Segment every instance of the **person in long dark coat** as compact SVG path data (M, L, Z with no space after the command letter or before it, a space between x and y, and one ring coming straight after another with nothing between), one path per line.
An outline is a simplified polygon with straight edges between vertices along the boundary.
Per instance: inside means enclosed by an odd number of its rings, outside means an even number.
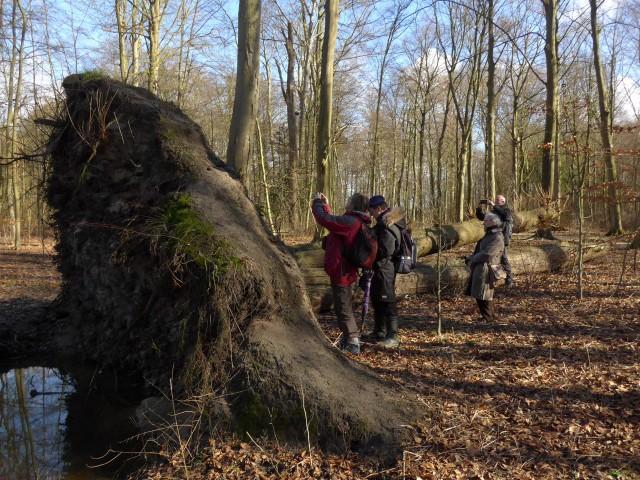
M504 241L501 222L497 214L487 213L484 218L485 235L476 245L473 255L467 258L467 263L472 270L465 294L476 299L482 318L486 321L495 321L496 318L493 301L495 285L497 280L492 272L492 266L500 268L500 260L504 250Z
M502 229L505 247L500 262L506 272L505 287L513 287L515 284L513 277L512 271L508 256L508 251L513 230L514 219L512 210L506 202L506 198L502 195L496 195L495 203L490 200L486 200L486 206L490 209L490 213L494 213L498 215L502 223ZM485 212L480 204L476 209L476 216L480 221L484 221Z

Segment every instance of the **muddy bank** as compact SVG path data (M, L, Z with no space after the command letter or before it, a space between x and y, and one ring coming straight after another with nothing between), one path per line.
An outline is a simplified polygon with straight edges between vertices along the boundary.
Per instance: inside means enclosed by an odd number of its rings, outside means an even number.
M0 361L15 357L54 354L61 351L64 343L64 329L54 327L57 323L52 315L51 305L60 291L60 276L56 269L51 252L51 243L47 243L44 253L41 245L27 245L18 253L0 244Z

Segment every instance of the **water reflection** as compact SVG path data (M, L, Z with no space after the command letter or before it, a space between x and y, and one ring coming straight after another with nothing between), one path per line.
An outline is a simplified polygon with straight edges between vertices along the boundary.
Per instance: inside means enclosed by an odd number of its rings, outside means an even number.
M120 451L124 447L119 442L134 433L130 419L134 407L120 396L111 392L107 395L103 392L98 392L90 377L74 372L73 376L64 370L46 367L28 367L0 371L0 479L36 479L87 480L112 478L121 468L123 464L111 464L101 469L89 468L103 462L95 459L103 454L110 448Z

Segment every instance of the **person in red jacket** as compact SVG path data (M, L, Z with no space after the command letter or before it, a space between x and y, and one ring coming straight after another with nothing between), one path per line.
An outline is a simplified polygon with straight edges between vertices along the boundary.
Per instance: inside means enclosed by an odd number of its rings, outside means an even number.
M371 221L370 216L366 213L368 205L368 197L358 193L353 194L350 198L344 215L333 215L324 193L316 193L313 197L311 206L313 215L318 224L328 230L329 234L326 238L324 264L324 268L331 281L334 308L343 337L341 344L342 350L355 354L360 353L360 344L359 333L354 316L352 298L353 286L358 278L357 268L351 265L345 258L343 254L345 250L352 248L357 233L363 223L368 225Z

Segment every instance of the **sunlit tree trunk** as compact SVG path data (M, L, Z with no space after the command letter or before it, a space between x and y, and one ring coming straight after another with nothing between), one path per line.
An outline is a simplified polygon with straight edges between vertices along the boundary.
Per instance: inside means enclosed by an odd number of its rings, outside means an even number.
M128 81L129 69L129 64L127 50L127 43L126 39L127 31L127 0L115 0L115 10L117 23L118 41L119 64L120 68L120 80L126 83Z
M617 166L613 152L612 137L610 127L610 121L611 113L607 89L600 57L599 34L599 27L597 21L597 4L596 0L589 0L590 4L591 29L591 33L593 44L593 55L599 104L600 120L600 131L607 177L609 198L610 218L610 226L609 233L615 234L619 234L623 232L621 211L616 184L618 180L617 175Z
M149 37L148 41L149 49L149 60L148 83L147 88L154 94L158 94L158 87L160 60L160 28L167 0L149 0L149 10L148 14L149 32Z
M4 157L8 159L11 163L10 169L11 173L10 189L9 194L10 200L10 214L12 221L12 237L15 250L21 247L21 202L22 194L19 167L15 155L17 135L16 124L16 113L21 101L24 64L24 45L27 29L27 20L25 11L20 0L13 0L11 20L11 53L7 83L7 116L6 120ZM20 27L18 27L18 12L20 16ZM18 41L18 28L20 28L20 38Z
M322 56L320 86L320 93L319 112L316 143L317 147L316 159L317 175L316 187L318 191L329 192L329 162L331 150L331 134L334 65L335 47L337 35L338 13L338 6L339 0L326 0L324 12L325 16L325 26L322 47Z
M490 198L495 198L496 194L495 165L495 110L496 106L495 83L495 75L496 63L494 59L494 48L495 42L493 20L494 22L494 0L488 0L487 5L488 52L487 53L487 109L486 122L487 176L487 193Z
M135 86L139 86L139 72L140 68L139 64L140 52L141 24L140 26L141 17L139 0L132 0L131 21L132 19L131 36L131 71L130 75L131 79L131 84Z
M249 156L250 145L257 108L256 99L259 68L260 46L261 0L240 0L238 14L238 44L236 82L233 108L227 152L227 164L234 168L241 178L245 177Z
M296 54L294 49L293 26L291 22L288 22L287 27L286 39L287 61L287 69L286 88L283 93L285 99L287 111L288 143L289 179L289 187L292 203L293 216L292 221L292 225L295 230L300 224L298 202L299 197L298 186L298 180L300 167L299 162L298 131L298 127L297 123L298 117L295 106L295 80L294 76L296 60Z

